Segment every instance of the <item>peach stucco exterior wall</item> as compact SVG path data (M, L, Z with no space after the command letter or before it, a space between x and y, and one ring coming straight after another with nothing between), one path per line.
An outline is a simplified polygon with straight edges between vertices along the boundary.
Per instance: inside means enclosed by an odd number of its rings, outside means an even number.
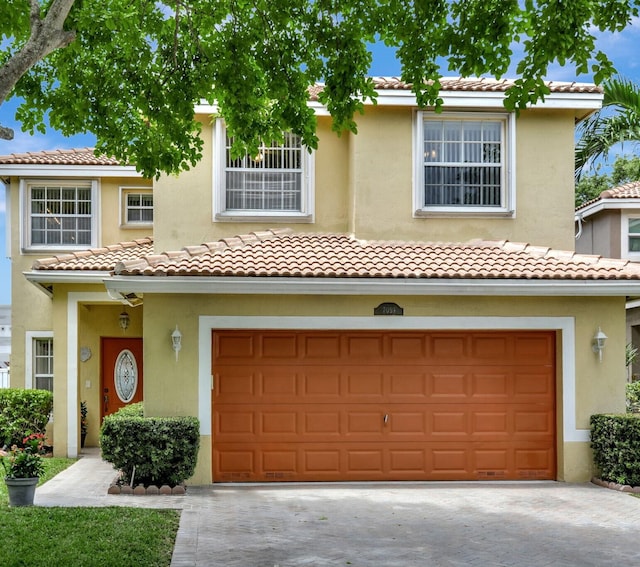
M145 343L145 408L149 415L198 415L198 317L202 315L340 317L371 316L374 307L384 301L395 301L404 308L405 317L575 317L576 425L578 429L588 429L590 415L594 413L623 411L625 374L624 357L625 333L623 298L574 298L440 297L296 296L290 297L268 296L218 296L190 295L176 296L146 294L144 311ZM592 473L591 453L587 442L564 442L563 432L561 363L558 359L557 429L559 462L558 479L579 483L588 480ZM191 483L211 483L210 448L211 438L201 438L201 452L196 474ZM603 362L599 363L591 348L591 340L599 325L609 336ZM182 349L176 362L168 337L177 324L183 334Z
M395 239L462 242L474 239L509 240L570 250L574 250L573 225L573 157L574 115L572 111L552 110L529 110L521 112L516 121L515 161L516 167L516 211L514 216L505 218L473 217L461 215L444 218L414 218L413 206L415 109L407 107L368 107L365 115L357 117L358 134L343 133L340 137L331 131L329 117L318 117L319 148L315 154L315 222L294 224L297 231L354 233L362 239ZM207 119L203 127L204 159L195 169L177 176L163 177L155 183L155 203L158 222L155 231L157 251L174 250L227 236L290 224L267 219L262 222L213 221L215 128ZM161 222L170 217L174 222Z

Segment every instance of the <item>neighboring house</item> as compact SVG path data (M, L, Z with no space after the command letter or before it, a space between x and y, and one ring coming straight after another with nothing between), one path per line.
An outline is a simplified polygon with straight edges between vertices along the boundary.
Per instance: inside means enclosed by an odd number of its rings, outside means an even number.
M203 126L204 158L194 170L154 181L142 179L131 168L81 150L0 156L0 175L7 180L13 253L13 386L53 387L55 453L77 455L79 448L79 402L86 399L89 410L89 444L96 444L100 418L125 403L143 398L148 415L196 415L200 418L201 446L194 482L294 480L552 479L586 482L592 473L588 418L594 413L624 410L624 326L626 297L640 297L640 265L574 254L573 149L575 123L600 107L603 93L593 85L552 82L545 101L517 114L504 111L503 100L511 81L444 79L442 113L418 110L407 86L396 79L376 79L379 103L357 118L359 135L332 133L330 116L314 97L320 145L309 154L295 136L287 136L282 146L266 145L257 156L232 160L223 122L208 105L195 108ZM609 338L600 356L591 348L599 327ZM48 361L50 373L38 372L37 355Z
M598 197L577 208L575 212L576 232L576 251L587 254L597 254L613 258L623 258L635 262L640 262L640 181L635 181L603 191ZM631 344L636 348L640 348L640 300L631 297L627 303L626 317L627 321L626 344ZM636 359L630 371L632 376L640 378L640 359Z
M9 388L9 368L11 348L11 306L7 305L0 305L0 388Z

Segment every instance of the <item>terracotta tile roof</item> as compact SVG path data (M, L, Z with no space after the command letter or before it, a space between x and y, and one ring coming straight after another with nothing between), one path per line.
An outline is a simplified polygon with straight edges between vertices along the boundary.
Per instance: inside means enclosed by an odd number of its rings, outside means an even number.
M504 92L515 84L515 79L472 78L444 77L440 79L441 91L497 92ZM603 93L602 87L589 83L569 82L547 81L546 83L552 93ZM372 77L376 90L410 90L412 85L403 81L398 77ZM309 89L312 100L317 100L317 96L323 89L323 85L318 84Z
M599 196L584 203L575 209L578 211L592 204L605 199L627 199L640 198L640 181L634 181L602 191Z
M71 252L35 261L32 267L33 270L44 271L62 270L67 271L101 271L112 272L117 262L129 261L133 259L146 257L153 253L153 238L149 237L128 242L124 242L100 248Z
M359 240L351 236L339 234L297 234L286 229L247 234L183 249L179 251L119 262L115 267L115 273L120 275L169 276L290 277L317 278L411 278L434 279L620 280L640 279L640 265L624 260L615 260L511 242L474 241L467 243L432 243Z
M0 156L0 164L22 164L45 165L65 165L88 166L116 166L121 165L119 161L112 157L94 155L94 148L83 148L79 149L63 149L21 153L17 153Z

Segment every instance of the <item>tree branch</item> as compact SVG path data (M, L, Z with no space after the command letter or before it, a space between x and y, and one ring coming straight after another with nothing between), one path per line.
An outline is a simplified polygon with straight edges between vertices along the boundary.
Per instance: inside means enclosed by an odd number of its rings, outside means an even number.
M30 0L30 37L21 50L15 53L0 69L0 105L6 100L21 77L27 73L29 69L56 49L68 46L75 38L75 32L63 30L64 23L75 0L54 0L49 9L44 19L41 18L39 0ZM13 140L13 130L5 127L0 127L0 139Z

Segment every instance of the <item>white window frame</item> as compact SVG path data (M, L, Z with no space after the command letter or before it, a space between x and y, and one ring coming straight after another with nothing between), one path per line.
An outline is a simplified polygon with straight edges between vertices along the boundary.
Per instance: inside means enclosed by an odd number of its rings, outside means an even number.
M23 224L21 235L21 249L26 251L43 252L49 253L55 250L83 250L97 247L99 240L99 180L79 179L34 179L21 179L20 184L20 209L20 217ZM89 243L79 245L59 244L32 244L32 223L30 190L32 186L42 186L40 185L56 187L78 187L87 186L91 192L91 237Z
M414 148L413 217L418 218L441 216L513 217L515 217L515 197L516 193L515 180L515 148L516 138L515 115L511 113L457 112L448 112L436 113L432 111L419 111L415 112L413 144ZM445 120L466 121L483 120L500 121L502 125L502 159L501 206L485 206L461 205L457 206L445 205L425 205L424 184L424 156L423 123L430 119L440 121Z
M261 221L266 220L273 222L302 223L310 223L314 221L315 182L314 168L315 152L310 152L303 145L302 150L301 211L227 210L226 199L226 178L225 174L226 162L226 128L222 119L218 118L215 122L215 140L213 152L213 202L214 206L213 215L213 222Z
M120 196L119 201L119 208L120 228L153 228L153 221L128 221L128 215L129 208L128 203L128 196L132 194L139 195L153 195L153 188L146 186L119 186L119 192ZM152 215L155 215L155 210L152 206Z
M48 339L53 340L54 335L52 331L27 331L25 334L25 389L35 389L35 367L34 360L35 352L34 348L36 340L44 340ZM52 380L53 388L55 385Z
M620 247L622 259L624 258L635 261L640 261L640 251L631 251L629 248L629 239L630 235L629 228L629 220L640 220L640 211L636 212L623 212L621 215L621 249ZM640 234L637 235L640 239Z

